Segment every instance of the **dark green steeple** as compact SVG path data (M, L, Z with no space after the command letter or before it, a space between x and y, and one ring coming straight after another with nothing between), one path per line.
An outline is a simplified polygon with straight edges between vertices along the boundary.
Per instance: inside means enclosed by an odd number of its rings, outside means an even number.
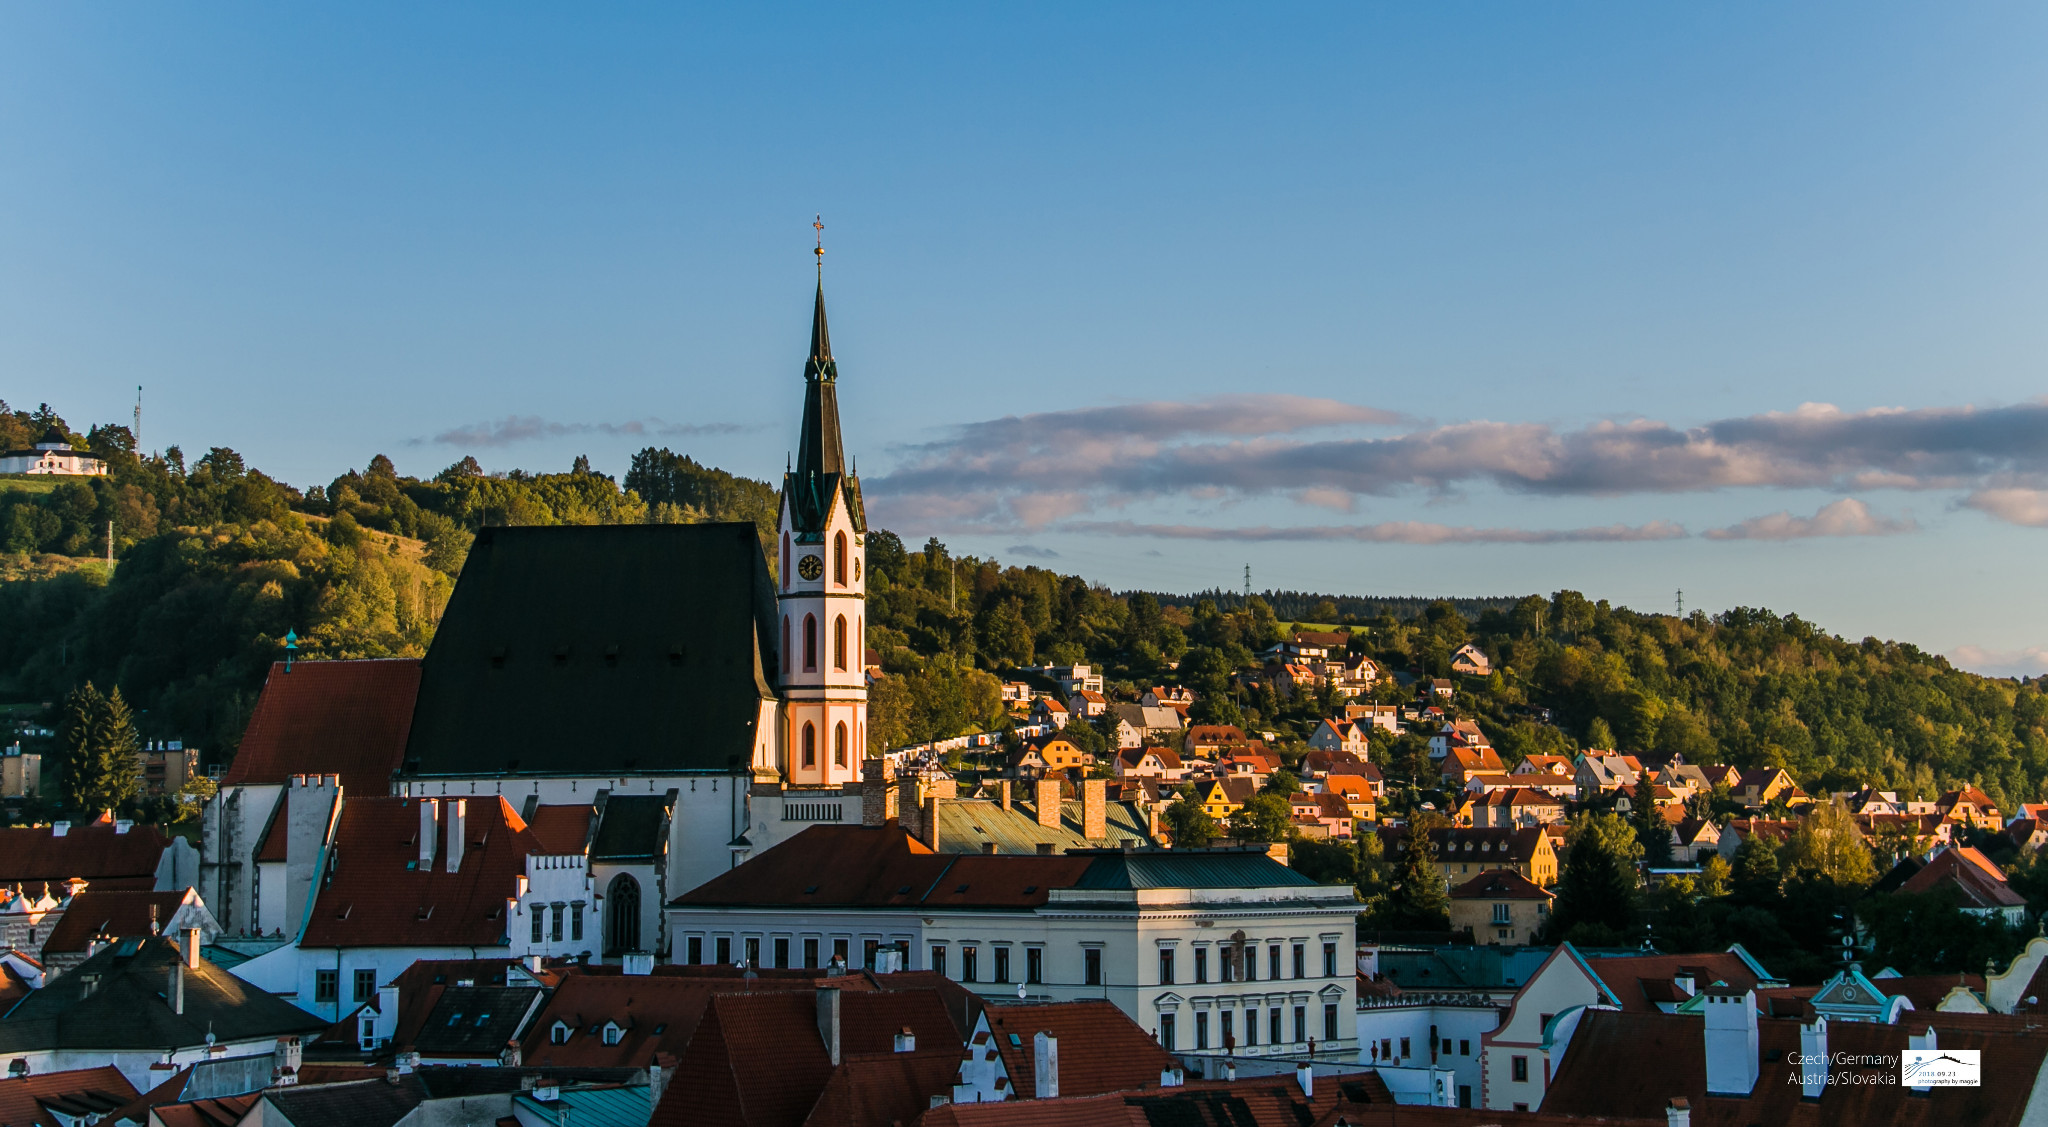
M794 470L785 476L784 493L788 501L792 528L801 542L821 537L835 491L843 493L857 533L866 531L857 479L846 471L836 392L837 369L831 351L821 277L815 300L810 352L804 370L806 385L805 404Z

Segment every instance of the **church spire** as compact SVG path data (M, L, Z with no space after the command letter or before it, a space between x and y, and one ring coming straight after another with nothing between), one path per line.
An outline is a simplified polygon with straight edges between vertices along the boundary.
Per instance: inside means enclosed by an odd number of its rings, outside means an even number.
M809 504L817 506L822 516L824 494L834 485L820 480L827 475L842 476L846 473L836 393L836 364L832 358L822 282L822 219L813 222L820 235L816 251L819 277L815 300L810 352L805 364L806 396L793 482Z

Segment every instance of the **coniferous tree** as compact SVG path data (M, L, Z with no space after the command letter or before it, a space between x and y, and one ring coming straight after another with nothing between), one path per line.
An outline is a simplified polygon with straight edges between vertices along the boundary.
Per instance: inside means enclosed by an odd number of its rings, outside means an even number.
M67 775L67 798L83 812L113 811L140 796L142 789L140 774L140 743L131 712L117 686L105 696L94 720L89 748L77 776Z
M1744 837L1734 857L1733 870L1733 884L1735 892L1744 900L1754 903L1761 903L1776 900L1781 894L1782 876L1776 848L1757 833L1752 832Z
M1670 861L1670 828L1655 800L1654 787L1647 770L1639 773L1632 799L1631 821L1645 864L1653 867L1668 865Z
M73 778L81 776L90 753L95 723L106 702L93 683L89 681L65 696L58 727L58 749L55 763L62 777L66 800L70 799Z
M1632 827L1614 812L1582 814L1573 819L1568 834L1568 855L1547 929L1548 938L1597 945L1626 942L1634 926L1634 910L1637 887L1635 863L1642 850Z
M1446 879L1437 866L1437 855L1429 831L1443 824L1439 818L1418 817L1411 822L1406 835L1407 846L1396 872L1396 884L1388 898L1388 922L1395 927L1417 930L1443 930L1449 927L1449 892Z

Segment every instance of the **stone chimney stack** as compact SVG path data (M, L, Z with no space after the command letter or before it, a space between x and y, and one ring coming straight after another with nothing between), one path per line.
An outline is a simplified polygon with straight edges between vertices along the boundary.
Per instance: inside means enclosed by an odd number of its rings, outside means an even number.
M925 845L935 853L940 852L940 833L938 821L939 806L942 799L935 794L926 797L923 804L922 826L920 836Z
M1690 1111L1689 1102L1683 1097L1673 1097L1667 1107L1667 1127L1690 1127Z
M173 964L169 973L169 1000L174 1014L182 1016L184 1012L184 977L186 965L182 960Z
M1061 827L1061 782L1056 778L1040 778L1035 783L1035 800L1038 823L1043 827L1055 829Z
M466 847L466 799L447 800L446 822L447 826L446 860L446 872L459 873Z
M830 1061L836 1068L841 1062L841 993L838 987L819 987L816 992L817 1022L820 1035Z
M1083 812L1083 835L1092 842L1104 840L1108 835L1106 816L1106 779L1093 778L1081 781Z
M669 1053L657 1053L649 1068L649 1109L658 1108L664 1092L678 1065L678 1058Z
M1811 1021L1802 1023L1800 1030L1800 1050L1802 1059L1799 1065L1803 1098L1820 1098L1830 1079L1831 1072L1828 1049L1827 1019L1825 1014L1815 1013Z
M1760 1044L1754 991L1715 986L1706 990L1704 1034L1708 1094L1748 1097L1758 1081Z
M1314 1095L1314 1076L1313 1067L1305 1062L1297 1066L1295 1075L1298 1085L1305 1096L1312 1099Z
M1012 782L1006 779L998 782L999 803L1003 810L1010 811L1012 804Z
M872 827L881 826L886 820L898 818L897 793L893 777L883 759L867 759L863 761L861 788L862 802L862 825Z
M1059 1068L1057 1039L1040 1030L1033 1038L1034 1060L1035 1097L1041 1099L1059 1098Z
M199 966L202 935L202 929L195 927L187 927L182 930L183 941L181 945L182 964L189 969L195 969Z
M418 870L422 872L431 871L437 852L437 845L440 832L439 819L439 802L434 799L420 799L420 822L418 838L419 847Z

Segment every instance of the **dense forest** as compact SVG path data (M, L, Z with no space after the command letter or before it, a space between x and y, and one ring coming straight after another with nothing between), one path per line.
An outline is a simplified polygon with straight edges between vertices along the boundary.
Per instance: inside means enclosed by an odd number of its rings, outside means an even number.
M1304 695L1284 702L1256 675L1256 653L1300 621L1337 627L1390 670L1443 676L1457 647L1474 641L1494 658L1495 673L1463 683L1458 709L1479 721L1507 757L1590 746L1669 750L1744 767L1782 764L1812 791L1872 782L1924 797L1961 782L1976 782L2003 805L2048 796L2048 706L2037 683L1977 677L1903 642L1841 639L1795 616L1748 608L1683 617L1636 612L1577 594L1423 602L1303 593L1174 595L1111 591L1077 576L953 554L935 538L916 548L880 529L870 535L869 647L888 674L873 695L874 740L897 745L1002 723L998 681L1023 664L1091 662L1123 691L1182 682L1202 694L1197 719L1255 724L1287 745L1305 737L1333 702ZM0 441L19 448L55 425L110 462L107 477L60 482L0 478L0 700L53 702L84 681L122 689L144 737L196 740L213 760L231 755L265 669L294 630L304 658L422 654L476 529L485 525L749 520L772 541L776 489L658 448L637 453L623 482L592 471L581 457L566 473L485 473L468 457L428 479L403 476L381 455L325 484L299 489L268 477L228 447L141 455L125 426L94 426L81 436L48 408L20 412L0 403ZM117 567L98 565L110 529Z

